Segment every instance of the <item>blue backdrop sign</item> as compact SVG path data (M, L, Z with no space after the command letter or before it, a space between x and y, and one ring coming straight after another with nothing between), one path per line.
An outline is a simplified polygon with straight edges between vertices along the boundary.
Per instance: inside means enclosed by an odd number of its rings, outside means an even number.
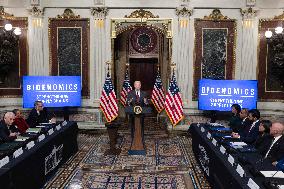
M29 108L34 107L34 101L39 100L43 102L45 107L54 107L77 106L81 106L81 76L23 76L23 108Z
M200 79L199 82L199 99L198 104L200 110L212 110L227 111L231 111L231 104L239 104L243 108L253 109L257 107L257 80L220 80Z

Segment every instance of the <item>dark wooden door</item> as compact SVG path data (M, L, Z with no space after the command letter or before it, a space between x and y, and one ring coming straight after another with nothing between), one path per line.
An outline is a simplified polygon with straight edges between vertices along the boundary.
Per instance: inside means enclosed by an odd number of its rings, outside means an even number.
M150 97L155 81L157 70L158 59L150 58L138 58L134 59L130 59L129 61L130 63L130 77L131 85L133 86L134 81L141 81L141 88L144 92L145 90L149 96Z

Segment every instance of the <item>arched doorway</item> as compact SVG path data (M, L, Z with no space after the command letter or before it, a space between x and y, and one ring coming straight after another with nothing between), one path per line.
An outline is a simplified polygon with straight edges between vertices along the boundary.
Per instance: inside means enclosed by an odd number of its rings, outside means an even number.
M142 90L146 90L150 98L154 84L158 68L160 70L161 76L165 88L170 74L171 54L172 54L171 43L172 34L171 27L172 19L161 19L156 17L148 11L138 10L135 14L131 13L137 18L132 18L116 19L112 20L112 73L115 87L118 98L120 98L120 94L125 76L126 69L129 69L130 79L132 86L135 80L140 80L142 83ZM122 105L119 112L120 117L124 117L124 111Z

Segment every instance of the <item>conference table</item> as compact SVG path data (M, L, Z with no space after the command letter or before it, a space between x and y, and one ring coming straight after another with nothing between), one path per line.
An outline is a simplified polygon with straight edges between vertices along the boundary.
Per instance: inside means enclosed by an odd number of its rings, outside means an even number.
M256 188L277 188L276 184L273 183L283 184L283 179L277 178L269 179L260 174L260 171L276 171L276 169L269 161L264 159L255 151L251 151L241 152L233 148L227 140L221 140L214 130L212 132L211 128L216 126L204 123L192 123L188 131L192 138L192 146L193 152L197 161L204 173L210 184L213 188L224 189Z
M27 142L23 142L21 147L8 154L0 160L0 164L4 158L9 159L9 162L4 165L0 168L0 188L26 188L32 189L41 188L47 180L57 169L59 165L67 161L72 155L78 151L77 138L78 131L78 127L76 122L68 122L64 121L63 123L51 125L42 128L40 134L39 132L35 138L31 133L31 140ZM28 137L28 134L24 135Z

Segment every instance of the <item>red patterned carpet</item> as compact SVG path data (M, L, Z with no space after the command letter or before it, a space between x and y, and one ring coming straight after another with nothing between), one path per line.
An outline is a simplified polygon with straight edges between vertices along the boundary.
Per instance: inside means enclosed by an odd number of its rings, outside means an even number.
M129 156L127 152L130 146L131 138L126 124L122 125L119 132L118 146L121 150L121 155L104 155L104 153L109 147L109 140L107 134L91 134L90 132L79 134L78 138L79 146L79 151L67 162L59 168L55 176L46 184L45 188L136 188L169 188L173 189L198 188L210 188L193 155L191 147L191 139L186 136L178 136L168 137L166 130L162 123L158 123L153 119L149 118L145 120L145 132L146 156Z

